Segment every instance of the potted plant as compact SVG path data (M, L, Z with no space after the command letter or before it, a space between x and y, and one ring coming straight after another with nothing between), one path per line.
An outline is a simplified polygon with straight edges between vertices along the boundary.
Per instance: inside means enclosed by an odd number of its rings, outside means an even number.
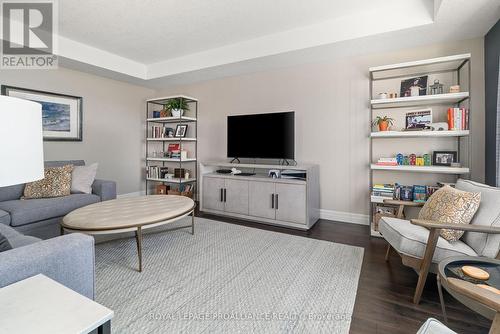
M171 98L165 105L165 109L170 111L171 112L173 117L179 117L183 116L184 112L185 111L189 110L189 106L186 100L187 99L179 98Z
M379 131L388 131L389 126L392 126L394 121L395 120L387 116L382 117L378 116L377 116L373 122L373 126L378 125L379 129Z

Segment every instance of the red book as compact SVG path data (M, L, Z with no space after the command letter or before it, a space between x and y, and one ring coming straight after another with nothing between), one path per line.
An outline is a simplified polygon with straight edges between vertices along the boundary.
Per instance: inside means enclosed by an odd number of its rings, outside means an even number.
M453 114L454 116L454 110L453 108L449 108L447 114L447 118L449 130L453 130L454 126L454 119Z
M168 145L168 152L179 151L180 149L180 144L178 143L172 144L172 143Z
M466 128L466 112L465 108L461 108L461 114L462 112L461 120L462 122L461 126L461 130L465 130Z

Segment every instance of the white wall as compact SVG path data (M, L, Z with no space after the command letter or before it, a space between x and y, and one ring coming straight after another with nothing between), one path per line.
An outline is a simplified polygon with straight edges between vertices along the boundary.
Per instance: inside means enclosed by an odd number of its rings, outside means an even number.
M127 193L139 191L142 186L142 175L144 131L145 99L153 95L154 91L149 89L81 72L61 68L57 70L6 70L0 71L0 84L46 91L83 97L83 142L44 142L44 149L45 160L83 159L88 163L99 162L98 177L117 181L118 193ZM19 128L20 136L23 128Z
M226 115L294 110L296 114L296 161L320 164L321 209L354 214L369 214L369 174L369 90L368 67L462 53L472 53L472 110L473 154L472 179L484 181L484 77L483 38L449 43L389 53L372 55L321 63L221 79L157 91L158 96L180 93L199 98L199 159L226 159ZM393 89L399 92L399 86Z

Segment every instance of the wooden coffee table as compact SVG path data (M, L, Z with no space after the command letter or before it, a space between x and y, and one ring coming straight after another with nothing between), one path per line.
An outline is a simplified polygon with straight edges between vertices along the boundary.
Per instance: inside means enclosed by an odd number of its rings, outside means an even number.
M136 239L137 245L139 264L139 272L142 272L142 230L159 226L174 222L191 214L192 216L192 222L190 226L184 226L171 229L168 231L191 227L191 233L194 234L194 216L195 202L190 198L184 196L170 195L149 195L136 197L116 199L92 204L75 210L64 217L61 223L61 235L65 232L78 232L92 235L120 233L134 231Z

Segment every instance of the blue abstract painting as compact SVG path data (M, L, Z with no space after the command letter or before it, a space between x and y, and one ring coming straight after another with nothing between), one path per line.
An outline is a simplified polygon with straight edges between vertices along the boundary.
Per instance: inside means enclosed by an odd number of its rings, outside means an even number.
M53 131L70 132L70 105L66 104L56 103L51 102L35 101L42 105L42 123L44 131Z

